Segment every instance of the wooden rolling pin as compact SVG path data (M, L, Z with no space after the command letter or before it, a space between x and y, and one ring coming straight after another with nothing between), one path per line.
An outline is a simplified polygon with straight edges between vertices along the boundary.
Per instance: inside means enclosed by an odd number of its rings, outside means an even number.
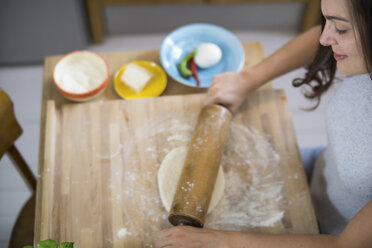
M233 115L224 107L219 105L210 105L202 108L198 118L198 121L193 133L176 191L174 197L168 219L172 225L189 225L197 227L203 227L206 216L213 191L225 143L228 135L230 123Z

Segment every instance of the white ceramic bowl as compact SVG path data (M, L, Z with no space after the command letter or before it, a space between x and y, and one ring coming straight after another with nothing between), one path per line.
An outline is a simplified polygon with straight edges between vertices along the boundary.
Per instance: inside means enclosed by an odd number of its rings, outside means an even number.
M54 68L53 74L54 84L62 95L68 99L74 101L87 101L93 99L103 92L109 81L109 69L108 64L104 58L98 54L87 50L79 50L67 54L61 58Z

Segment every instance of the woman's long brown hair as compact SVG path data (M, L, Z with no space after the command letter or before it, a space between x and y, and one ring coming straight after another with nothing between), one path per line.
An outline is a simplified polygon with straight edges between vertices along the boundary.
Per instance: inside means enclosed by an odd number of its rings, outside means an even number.
M318 107L320 103L321 95L328 90L332 83L333 83L336 71L336 62L333 56L333 52L331 46L323 46L319 43L318 49L313 61L310 65L306 67L307 71L304 78L296 78L292 81L293 87L300 87L306 85L310 88L303 93L305 97L312 100L316 100L316 105L309 110L313 110ZM322 15L321 25L322 27L322 33L324 28L326 20Z
M321 95L327 91L334 81L336 70L336 62L333 56L332 48L329 46L326 47L319 44L317 52L313 61L306 69L308 70L303 78L296 78L292 81L293 87L300 87L306 85L311 89L304 92L304 96L309 99L316 100L316 105L309 110L315 110L320 104ZM349 5L351 14L356 30L356 35L359 35L364 58L366 67L368 72L372 72L372 0L346 0ZM326 21L322 15L321 20L322 32Z

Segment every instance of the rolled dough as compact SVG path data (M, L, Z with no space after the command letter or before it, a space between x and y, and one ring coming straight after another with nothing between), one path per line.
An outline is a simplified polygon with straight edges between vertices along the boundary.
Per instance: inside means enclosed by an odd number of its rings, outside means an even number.
M158 171L158 182L160 197L162 202L164 206L169 213L171 206L178 182L179 178L181 174L183 165L187 152L187 147L183 147L179 147L172 150L166 155L162 162ZM225 187L225 180L223 171L221 166L220 166L216 180L215 186L209 206L208 210L208 214L215 208L221 199L223 195Z

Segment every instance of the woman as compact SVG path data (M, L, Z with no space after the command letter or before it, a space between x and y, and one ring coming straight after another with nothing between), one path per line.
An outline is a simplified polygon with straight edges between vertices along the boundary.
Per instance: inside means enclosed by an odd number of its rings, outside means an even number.
M328 105L326 116L328 139L328 147L317 159L311 182L311 192L321 232L331 235L266 235L237 232L212 230L189 227L175 227L158 233L157 247L304 247L372 247L372 103L372 0L321 0L321 5L323 17L322 26L313 28L293 40L261 63L250 69L239 73L226 73L215 76L206 97L205 104L220 103L228 107L230 111L235 112L248 94L270 80L299 67L309 65L304 79L297 79L292 83L296 86L307 85L313 90L306 93L305 97L320 99L321 94L327 90L333 81L336 69L346 77Z

